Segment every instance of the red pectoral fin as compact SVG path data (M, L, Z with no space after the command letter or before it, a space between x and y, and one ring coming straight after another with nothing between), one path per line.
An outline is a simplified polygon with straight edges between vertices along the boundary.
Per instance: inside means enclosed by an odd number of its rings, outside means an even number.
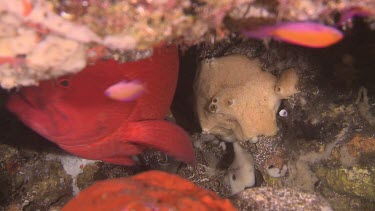
M160 120L152 120L146 121L132 122L128 123L124 131L125 139L130 142L162 151L178 159L188 163L193 163L195 159L194 153L191 140L187 133L183 129L172 123L166 121Z
M135 164L134 160L130 157L139 154L144 150L143 146L138 145L128 142L122 140L124 139L113 139L111 136L98 142L90 144L80 145L71 145L73 146L59 144L59 146L65 150L71 153L87 159L100 160L111 163L122 165L130 166Z

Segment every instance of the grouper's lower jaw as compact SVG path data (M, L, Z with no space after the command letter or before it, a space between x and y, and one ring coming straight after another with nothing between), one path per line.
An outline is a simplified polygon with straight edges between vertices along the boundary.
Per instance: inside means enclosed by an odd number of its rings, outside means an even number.
M60 128L59 130L56 130L56 122L53 117L49 114L48 109L42 110L37 107L32 101L19 94L15 94L10 96L6 104L7 109L11 112L15 114L23 123L42 136L47 139L51 140L52 137L57 138L65 135L69 132L70 128L70 124L65 124L64 129Z

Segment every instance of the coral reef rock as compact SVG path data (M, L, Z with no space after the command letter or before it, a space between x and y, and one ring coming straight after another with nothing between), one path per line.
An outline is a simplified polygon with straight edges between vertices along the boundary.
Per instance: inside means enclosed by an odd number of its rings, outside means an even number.
M337 168L331 168L329 169L321 165L316 171L317 176L322 180L328 184L334 191L354 196L373 201L375 201L375 168L365 167L361 167L357 166L350 168L341 167Z
M41 207L47 207L51 205L60 205L66 202L72 193L71 187L72 181L69 175L65 172L62 164L56 161L40 159L40 156L35 152L22 149L21 150L4 144L0 144L0 154L3 156L0 159L0 168L1 172L0 183L4 196L0 198L3 198L3 203L0 203L0 211L2 205L7 204L10 198L15 198L15 200L7 206L3 207L10 211L12 206L17 210L35 210Z
M258 210L301 210L324 211L332 211L331 206L322 198L316 195L301 192L294 189L284 188L280 189L276 189L269 187L262 187L258 188L253 188L247 189L232 198L233 204L241 210L245 211Z

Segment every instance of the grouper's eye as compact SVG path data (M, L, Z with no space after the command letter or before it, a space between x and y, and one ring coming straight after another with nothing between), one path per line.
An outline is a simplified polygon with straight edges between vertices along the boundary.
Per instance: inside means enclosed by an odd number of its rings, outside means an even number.
M68 79L62 79L58 80L58 85L65 88L68 87L69 87L70 83Z

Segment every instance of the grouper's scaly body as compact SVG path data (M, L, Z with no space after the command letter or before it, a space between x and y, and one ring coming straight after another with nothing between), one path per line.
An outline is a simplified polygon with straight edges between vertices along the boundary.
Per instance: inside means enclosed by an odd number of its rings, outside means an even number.
M143 151L145 147L155 148L186 162L193 162L194 156L191 141L185 131L174 124L164 120L172 100L177 82L179 62L178 57L178 51L176 47L162 47L154 49L154 55L150 58L142 60L120 64L113 60L99 61L94 65L89 66L77 74L56 80L42 81L39 86L22 88L19 92L11 96L7 105L8 109L17 115L24 123L49 140L54 142L67 151L85 158L102 160L108 162L126 165L130 165L134 163L130 156L136 155ZM129 102L118 101L111 99L104 94L107 88L123 80L130 81L138 80L144 84L144 93L136 99Z

